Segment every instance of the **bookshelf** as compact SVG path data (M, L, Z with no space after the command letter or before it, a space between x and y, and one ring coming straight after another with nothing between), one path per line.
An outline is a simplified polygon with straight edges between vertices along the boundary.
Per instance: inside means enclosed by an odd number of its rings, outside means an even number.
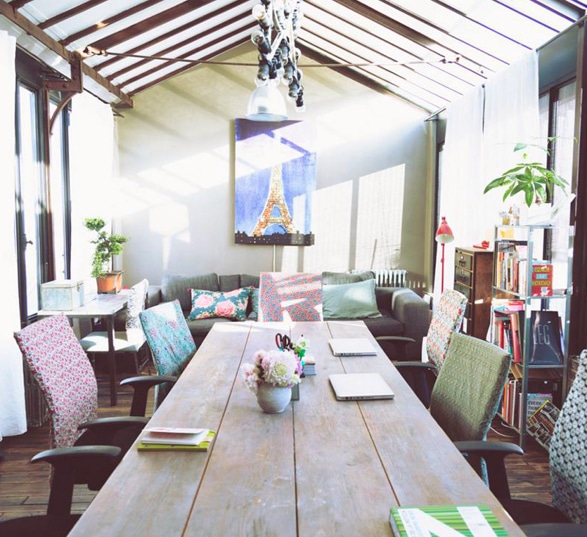
M553 227L545 224L541 225L495 226L490 337L493 342L509 350L513 360L509 381L505 386L501 418L519 432L520 446L524 447L528 432L527 421L529 416L549 398L559 409L566 392L567 372L567 322L570 294L568 272L568 266L556 265L543 257L549 243L549 234ZM566 284L562 287L553 285L553 272L564 270Z

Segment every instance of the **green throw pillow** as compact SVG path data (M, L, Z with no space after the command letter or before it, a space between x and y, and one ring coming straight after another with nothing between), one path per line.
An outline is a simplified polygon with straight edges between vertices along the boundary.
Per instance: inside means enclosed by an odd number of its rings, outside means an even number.
M191 289L191 297L192 307L188 319L193 320L220 317L238 320L245 320L248 301L250 293L250 288L242 288L227 292L218 292L195 289Z
M381 315L377 307L375 292L375 279L370 279L363 281L354 283L342 284L323 285L323 313L324 319L358 319L376 317L380 317Z

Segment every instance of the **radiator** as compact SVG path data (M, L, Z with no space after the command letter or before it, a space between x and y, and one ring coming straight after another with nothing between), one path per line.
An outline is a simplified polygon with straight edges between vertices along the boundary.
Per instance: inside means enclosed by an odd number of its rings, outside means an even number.
M406 280L407 270L401 269L390 269L386 270L374 270L377 286L384 287L406 287Z

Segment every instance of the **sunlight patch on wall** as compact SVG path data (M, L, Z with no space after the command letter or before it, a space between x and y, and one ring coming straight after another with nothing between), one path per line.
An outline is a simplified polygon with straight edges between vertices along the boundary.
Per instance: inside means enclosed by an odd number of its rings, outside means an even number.
M357 241L355 267L362 269L380 269L399 268L401 247L405 178L405 165L400 165L395 167L382 170L361 178L359 182L357 229Z
M315 245L304 249L304 270L310 272L318 272L332 270L347 270L349 264L351 244L349 237L352 233L351 229L352 213L352 182L348 181L331 187L316 190L313 195L313 205L312 209L313 217L312 225L315 236ZM292 261L288 259L288 264Z

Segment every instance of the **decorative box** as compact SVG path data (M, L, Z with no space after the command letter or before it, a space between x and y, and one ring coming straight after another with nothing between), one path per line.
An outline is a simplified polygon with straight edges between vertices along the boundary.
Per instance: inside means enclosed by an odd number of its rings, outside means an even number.
M84 284L83 280L76 281L72 280L56 280L41 284L41 302L43 310L53 310L64 311L74 309L84 304Z

